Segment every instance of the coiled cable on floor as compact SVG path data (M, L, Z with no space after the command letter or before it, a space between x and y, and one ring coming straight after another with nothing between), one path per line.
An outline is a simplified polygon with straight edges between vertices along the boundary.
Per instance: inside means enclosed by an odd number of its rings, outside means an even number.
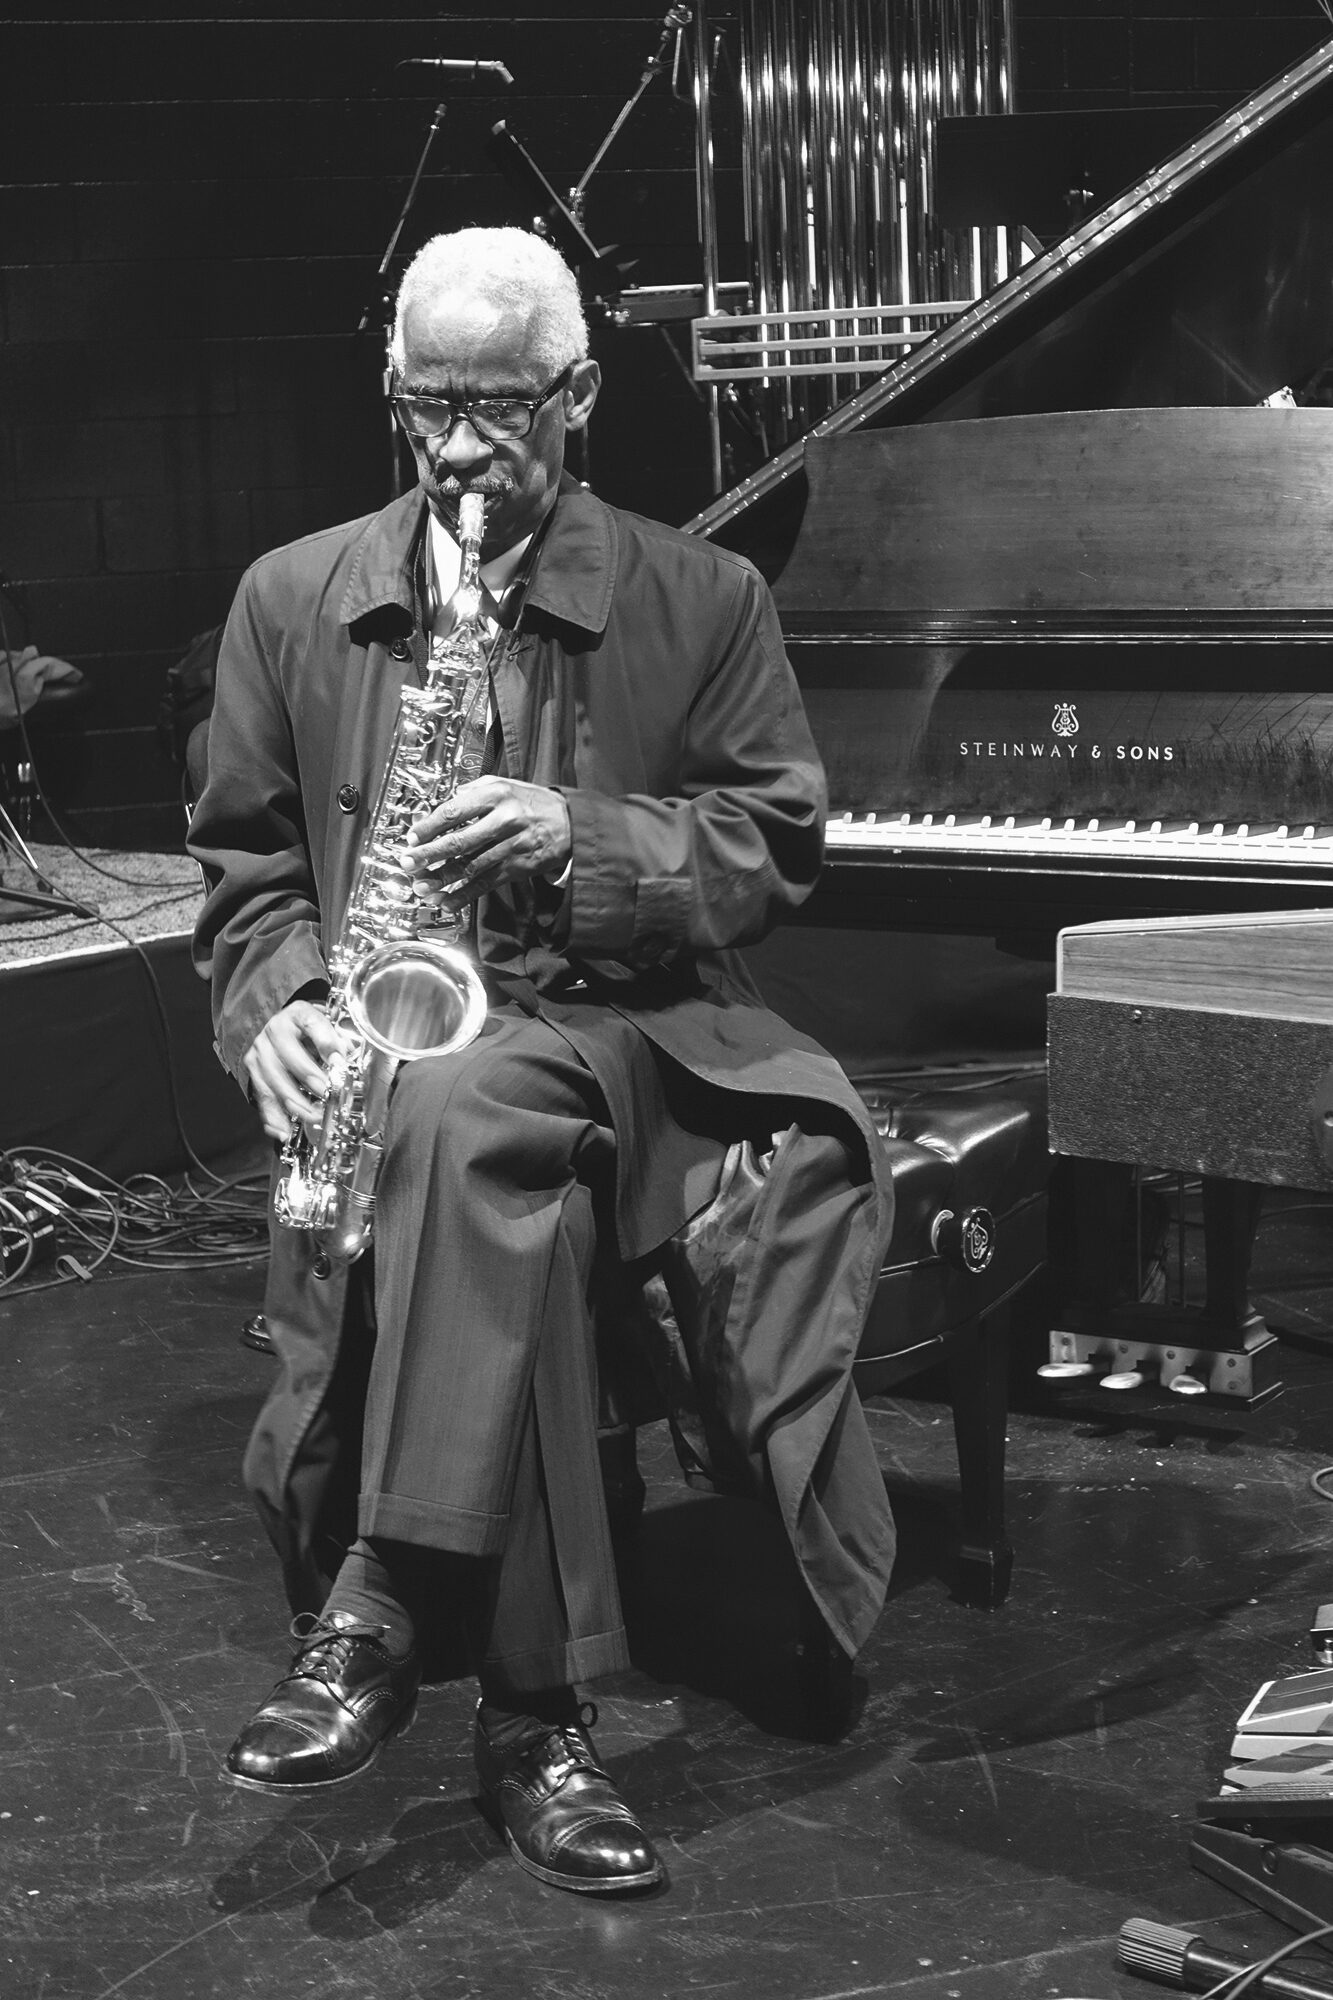
M27 1147L0 1151L0 1299L90 1279L106 1266L140 1270L193 1270L257 1261L268 1254L268 1176L261 1170L221 1180L201 1191L187 1174L177 1186L156 1175L140 1174L122 1182L53 1148ZM37 1277L32 1274L49 1266L54 1275Z

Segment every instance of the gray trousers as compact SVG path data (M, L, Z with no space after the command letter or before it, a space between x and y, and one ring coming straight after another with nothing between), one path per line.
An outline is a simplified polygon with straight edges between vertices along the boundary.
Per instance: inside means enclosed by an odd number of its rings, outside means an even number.
M482 1660L515 1689L547 1687L621 1670L628 1658L597 1456L597 1386L590 1285L598 1234L610 1230L617 1139L598 1080L555 1028L517 1011L492 1014L479 1041L457 1055L405 1064L395 1088L377 1209L376 1338L366 1402L358 1526L360 1535L493 1560ZM653 1064L653 1054L634 1029L622 1022L612 1030L616 1064Z

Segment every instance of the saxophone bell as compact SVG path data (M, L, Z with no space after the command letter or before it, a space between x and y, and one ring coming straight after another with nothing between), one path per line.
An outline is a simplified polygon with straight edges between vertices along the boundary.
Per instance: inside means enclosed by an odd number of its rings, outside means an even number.
M474 962L459 948L422 938L389 942L365 954L352 969L346 988L346 1008L363 1038L383 1054L403 1061L451 1053L471 1042L480 1031L487 1011L486 989Z

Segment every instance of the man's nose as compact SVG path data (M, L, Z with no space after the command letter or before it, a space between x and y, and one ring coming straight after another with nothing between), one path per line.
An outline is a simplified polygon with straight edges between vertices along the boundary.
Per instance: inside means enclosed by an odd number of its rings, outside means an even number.
M466 473L493 456L493 445L476 431L467 416L459 414L437 447L437 462L442 463L456 474Z

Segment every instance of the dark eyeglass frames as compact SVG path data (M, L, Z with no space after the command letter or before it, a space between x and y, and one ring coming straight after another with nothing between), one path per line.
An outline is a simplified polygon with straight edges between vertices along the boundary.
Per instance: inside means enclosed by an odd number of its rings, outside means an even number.
M465 401L395 391L391 398L397 420L409 435L420 437L446 436L460 419L466 419L480 438L489 442L522 439L531 432L538 410L566 386L571 378L574 364L570 363L535 398L491 397Z

